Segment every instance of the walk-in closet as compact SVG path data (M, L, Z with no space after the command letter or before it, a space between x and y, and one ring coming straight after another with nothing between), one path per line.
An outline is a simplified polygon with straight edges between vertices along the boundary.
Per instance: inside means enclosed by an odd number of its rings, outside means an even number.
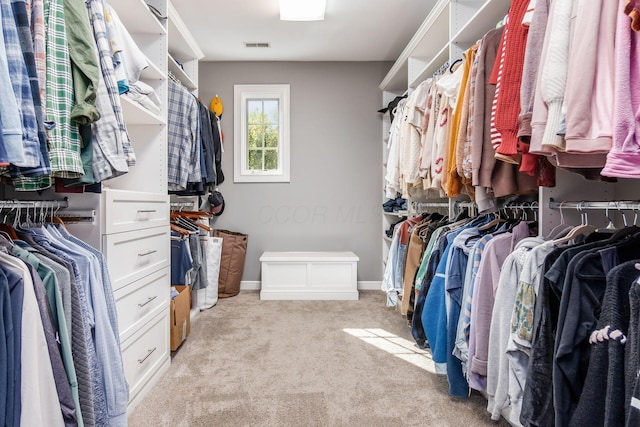
M0 0L0 427L279 426L498 426L503 427L640 426L640 6L636 0L243 0Z

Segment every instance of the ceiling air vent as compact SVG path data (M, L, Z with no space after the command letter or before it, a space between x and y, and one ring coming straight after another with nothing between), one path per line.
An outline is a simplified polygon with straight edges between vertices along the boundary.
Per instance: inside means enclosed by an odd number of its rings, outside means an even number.
M262 42L244 42L245 47L250 48L268 48L270 47L270 43Z

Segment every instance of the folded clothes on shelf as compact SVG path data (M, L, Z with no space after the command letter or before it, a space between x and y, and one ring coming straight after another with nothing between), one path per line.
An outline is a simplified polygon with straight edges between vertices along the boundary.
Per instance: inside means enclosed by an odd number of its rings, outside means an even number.
M407 201L403 198L399 197L395 199L390 199L383 204L383 210L386 212L395 212L408 209Z

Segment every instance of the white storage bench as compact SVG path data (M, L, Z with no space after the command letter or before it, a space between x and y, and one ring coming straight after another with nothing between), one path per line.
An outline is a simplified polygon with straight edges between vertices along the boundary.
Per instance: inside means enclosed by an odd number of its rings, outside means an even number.
M357 263L359 259L353 252L264 252L260 259L262 278L260 298L263 300L358 300L357 279Z

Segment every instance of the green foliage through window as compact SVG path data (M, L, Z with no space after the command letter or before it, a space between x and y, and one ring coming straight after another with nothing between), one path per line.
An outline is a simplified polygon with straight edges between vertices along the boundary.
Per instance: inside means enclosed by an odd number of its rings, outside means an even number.
M280 142L279 139L279 99L247 99L247 106L248 119L247 121L248 169L259 171L278 170L278 154Z

